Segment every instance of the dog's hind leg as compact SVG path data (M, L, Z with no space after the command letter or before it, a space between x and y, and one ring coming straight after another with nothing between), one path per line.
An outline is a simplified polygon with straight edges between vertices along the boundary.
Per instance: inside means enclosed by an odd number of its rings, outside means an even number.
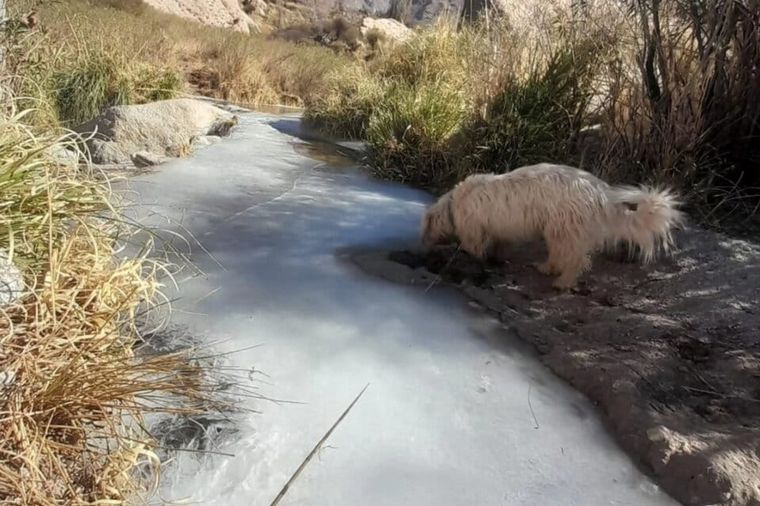
M582 254L575 254L563 262L560 276L554 281L553 286L558 289L563 290L574 288L576 286L578 277L590 268L590 259L588 255L584 253Z

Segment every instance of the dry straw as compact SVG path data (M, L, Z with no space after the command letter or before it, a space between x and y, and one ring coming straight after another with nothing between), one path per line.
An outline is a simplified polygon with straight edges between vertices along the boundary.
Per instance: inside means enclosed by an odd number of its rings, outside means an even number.
M11 305L0 308L0 454L0 504L115 504L148 497L157 482L159 462L154 452L156 443L143 426L143 415L150 413L192 414L211 409L222 409L200 365L190 357L191 351L162 354L139 353L135 318L161 301L159 277L166 267L149 259L149 244L137 258L117 259L113 254L130 231L121 219L108 183L85 168L56 162L64 148L76 148L71 139L55 139L36 135L22 124L26 113L17 113L7 104L0 119L0 246L25 273L26 293ZM153 473L136 473L136 466L151 468Z

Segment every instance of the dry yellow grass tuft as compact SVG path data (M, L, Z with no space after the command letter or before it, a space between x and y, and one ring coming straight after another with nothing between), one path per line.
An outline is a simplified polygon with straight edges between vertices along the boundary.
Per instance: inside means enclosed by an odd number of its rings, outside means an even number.
M150 243L135 257L120 260L114 255L130 231L121 219L107 181L76 166L58 163L52 154L64 146L75 147L71 140L36 135L21 123L26 113L15 114L11 103L0 116L0 245L23 270L26 288L22 296L0 311L0 504L114 504L149 495L154 484L147 476L157 477L160 464L154 452L156 443L145 430L141 419L145 413L190 413L224 408L224 402L211 397L207 376L187 352L163 354L138 353L137 317L161 302L159 277L167 267L149 259ZM154 470L150 473L136 473L137 465Z

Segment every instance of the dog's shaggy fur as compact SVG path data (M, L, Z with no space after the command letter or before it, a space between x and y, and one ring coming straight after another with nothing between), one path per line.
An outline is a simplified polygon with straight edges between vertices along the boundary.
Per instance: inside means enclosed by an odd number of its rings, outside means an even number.
M634 246L644 262L651 261L660 249L667 251L672 245L671 230L682 222L682 214L677 209L679 202L670 191L644 187L624 187L612 186L588 173L572 167L550 164L541 164L519 168L504 175L482 174L469 176L430 207L422 218L422 242L426 247L458 241L463 249L480 260L501 243L517 243L543 238L548 250L548 259L536 267L544 274L559 274L553 285L563 290L575 286L578 277L590 267L592 253L624 243Z

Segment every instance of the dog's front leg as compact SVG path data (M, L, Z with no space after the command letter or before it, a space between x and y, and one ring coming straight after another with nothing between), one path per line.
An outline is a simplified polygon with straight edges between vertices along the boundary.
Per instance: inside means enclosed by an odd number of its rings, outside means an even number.
M553 272L560 274L553 284L556 289L567 290L575 287L579 276L590 268L590 252L583 242L579 242L574 234L568 234L566 230L555 230L545 234L545 240L549 255L546 265L541 267L552 268Z
M491 242L483 230L476 228L469 228L459 233L459 239L461 248L470 255L480 260L484 260L487 256L491 247Z
M541 273L545 275L550 276L559 274L559 270L551 258L550 258L543 262L533 264L536 269Z

